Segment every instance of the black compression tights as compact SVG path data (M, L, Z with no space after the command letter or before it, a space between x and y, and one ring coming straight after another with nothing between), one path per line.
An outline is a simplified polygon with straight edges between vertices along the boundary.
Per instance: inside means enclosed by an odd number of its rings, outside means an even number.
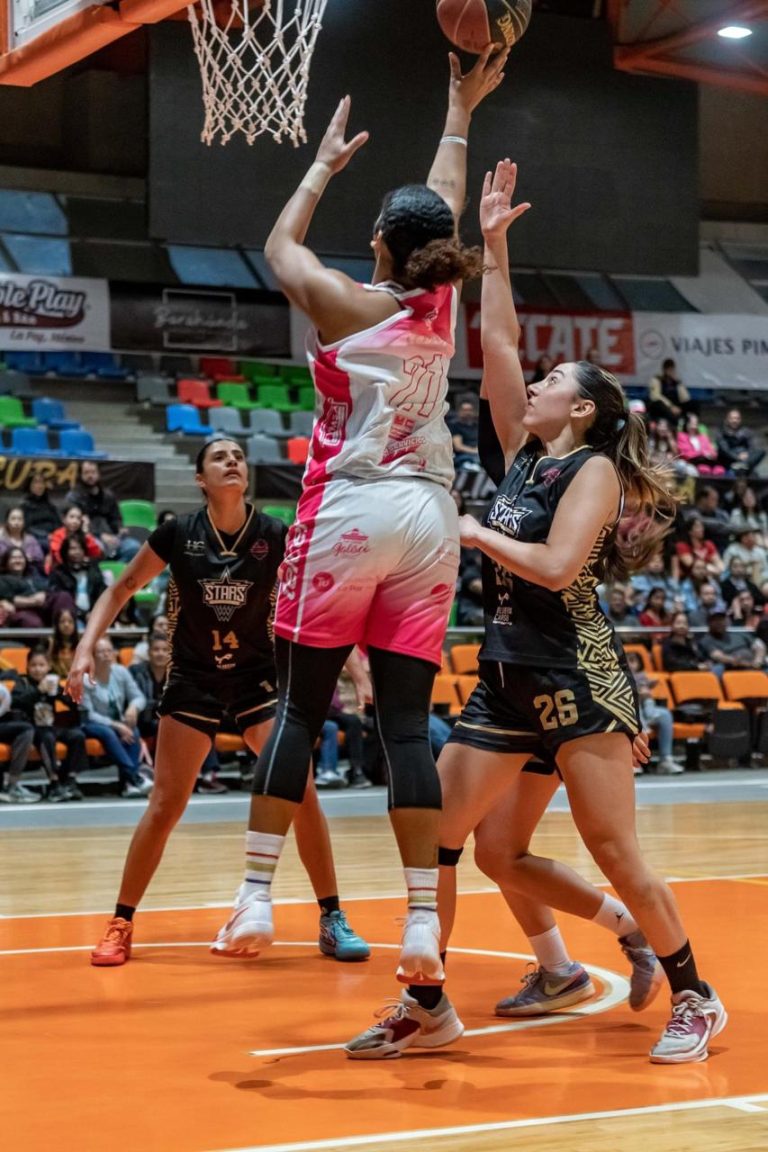
M306 768L327 714L341 669L351 650L349 646L334 648L316 648L276 638L275 649L279 694L278 710L273 729L256 765L253 792L298 803L302 800L306 783ZM441 808L440 786L429 743L428 717L435 666L423 660L370 648L369 657L376 703L376 721L389 771L389 808Z

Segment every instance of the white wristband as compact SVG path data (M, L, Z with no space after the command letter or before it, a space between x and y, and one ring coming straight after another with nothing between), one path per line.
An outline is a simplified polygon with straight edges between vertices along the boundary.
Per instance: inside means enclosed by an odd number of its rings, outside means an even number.
M301 182L300 187L318 196L322 194L330 179L332 174L330 167L324 162L315 161L311 166L305 175Z
M466 148L468 144L467 138L462 137L458 135L446 135L441 138L440 143L453 143L458 144Z

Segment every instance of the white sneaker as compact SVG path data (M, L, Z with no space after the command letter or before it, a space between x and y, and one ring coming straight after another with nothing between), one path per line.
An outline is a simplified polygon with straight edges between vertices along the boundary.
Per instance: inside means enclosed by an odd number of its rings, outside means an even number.
M400 1001L389 1001L376 1015L384 1018L351 1040L344 1049L350 1059L386 1059L399 1057L407 1047L434 1048L448 1045L463 1034L464 1026L444 993L435 1009L429 1010L423 1008L404 990Z
M659 1040L650 1053L650 1062L661 1064L675 1064L687 1062L704 1062L708 1057L708 1042L721 1032L728 1020L727 1012L714 991L709 985L704 985L707 995L702 996L692 991L683 991L672 995L672 1016Z
M217 955L239 957L257 957L261 951L272 943L274 936L271 899L259 893L243 892L243 887L251 888L244 884L238 892L234 909L228 921L219 931L215 940L210 947L211 952Z
M445 980L445 974L440 955L440 925L436 911L423 909L409 910L403 933L401 951L396 977L399 982L407 984L439 984Z
M685 771L684 766L671 757L660 759L657 768L657 774L681 774Z

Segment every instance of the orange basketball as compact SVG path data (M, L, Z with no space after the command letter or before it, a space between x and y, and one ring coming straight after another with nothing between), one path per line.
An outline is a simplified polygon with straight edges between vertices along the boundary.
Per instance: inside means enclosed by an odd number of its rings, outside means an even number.
M470 53L480 54L492 41L498 50L514 45L526 31L531 17L532 0L437 0L437 18L443 32L455 46Z

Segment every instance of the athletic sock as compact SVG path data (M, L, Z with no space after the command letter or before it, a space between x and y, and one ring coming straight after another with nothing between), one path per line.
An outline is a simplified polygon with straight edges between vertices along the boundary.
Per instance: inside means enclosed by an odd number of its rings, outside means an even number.
M116 918L121 918L127 921L132 922L136 908L135 907L117 903L115 907L115 912L114 914Z
M572 962L568 954L561 936L559 928L555 925L549 930L543 933L529 937L529 941L540 966L553 974L564 976L570 973Z
M407 990L408 994L423 1008L429 1011L434 1010L437 1006L441 999L443 994L443 989L442 985L410 985Z
M605 894L601 906L596 915L592 918L594 923L614 933L617 937L622 938L630 935L638 930L638 925L626 907L618 900L609 894Z
M340 903L338 895L328 896L317 900L322 915L328 915L333 912L338 912L340 909Z
M437 904L438 868L430 869L405 867L404 871L408 895L408 912L422 910L437 912Z
M244 881L240 894L241 899L253 894L260 899L269 900L271 896L271 885L285 840L284 836L249 830L246 833L246 859Z
M690 943L687 939L684 945L676 952L666 957L658 956L659 962L662 966L669 982L671 990L673 994L685 991L692 991L704 997L709 997L709 991L706 986L699 978Z

